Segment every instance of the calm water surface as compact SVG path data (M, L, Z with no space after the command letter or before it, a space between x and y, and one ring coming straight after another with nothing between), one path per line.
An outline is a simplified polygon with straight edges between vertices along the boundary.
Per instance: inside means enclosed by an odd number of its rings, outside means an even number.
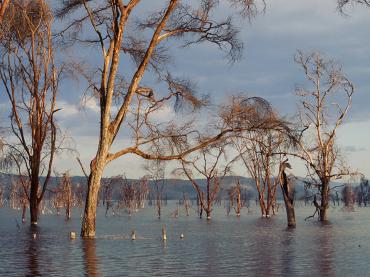
M64 216L48 215L41 216L38 227L34 229L20 223L20 212L4 208L0 208L0 276L370 276L370 208L357 208L355 212L344 212L339 208L332 207L329 214L330 222L324 225L314 220L304 221L305 217L313 213L312 206L296 207L297 219L297 229L287 231L284 211L270 219L259 218L257 207L252 207L253 213L244 212L240 218L233 215L226 216L224 207L216 207L211 221L197 219L194 211L188 218L181 212L179 218L170 218L170 214L175 208L174 204L163 208L163 219L157 220L154 207L148 207L130 217L126 215L105 217L103 210L99 211L97 237L93 240L69 240L69 231L79 231L81 218L78 210L74 210L74 216L70 222L64 221ZM160 238L162 226L166 226L168 241L164 244ZM130 241L129 236L132 229L136 230L138 240ZM185 238L180 241L179 234L184 232ZM32 238L32 233L37 233L37 239Z

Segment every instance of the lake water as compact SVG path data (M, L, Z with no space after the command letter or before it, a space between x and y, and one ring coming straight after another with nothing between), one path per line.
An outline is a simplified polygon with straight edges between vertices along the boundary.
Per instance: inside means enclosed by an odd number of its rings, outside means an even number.
M287 231L284 210L270 219L259 218L257 206L252 206L253 214L244 209L240 218L232 214L226 216L226 211L222 206L216 207L211 221L198 219L194 210L188 218L182 210L178 219L169 216L176 206L172 203L163 208L163 219L157 220L155 207L148 207L131 216L125 215L104 217L104 211L100 209L97 224L97 238L93 240L69 240L69 231L75 231L79 234L80 224L79 211L75 209L72 220L65 222L64 216L42 215L37 229L32 229L27 224L20 224L20 212L6 208L0 208L0 276L370 276L370 208L357 208L355 212L344 212L338 207L331 207L329 215L330 222L322 225L316 220L304 221L305 217L313 213L313 207L296 206L297 222L297 229ZM161 230L164 225L167 230L167 243L161 241ZM133 242L129 237L132 229L136 229L137 239ZM182 241L179 237L182 232L185 237ZM37 233L37 239L32 238L33 233Z

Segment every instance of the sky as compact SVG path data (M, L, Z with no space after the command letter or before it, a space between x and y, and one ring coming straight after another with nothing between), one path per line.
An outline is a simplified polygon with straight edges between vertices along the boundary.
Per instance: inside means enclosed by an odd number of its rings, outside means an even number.
M347 161L353 170L358 170L370 178L370 147L368 142L370 135L370 49L370 10L362 7L347 8L347 17L338 13L335 0L267 0L266 12L251 20L238 20L237 24L241 38L245 46L242 59L231 65L217 48L207 44L186 48L175 48L172 53L174 60L170 70L175 74L186 77L196 82L198 92L209 94L214 103L221 103L231 94L244 93L250 96L266 97L280 114L289 117L293 116L297 109L297 98L295 94L295 87L304 82L304 75L301 68L294 62L293 58L298 49L304 52L317 51L341 64L345 73L355 85L356 89L351 109L344 124L338 132L338 142ZM76 148L86 169L97 150L99 126L98 107L94 100L83 101L83 94L86 89L84 82L72 82L67 80L60 86L59 105L63 110L57 117L60 126L72 140L72 145ZM130 155L115 161L106 168L104 175L126 174L130 179L144 176L143 159ZM83 175L73 155L66 153L56 158L55 167L59 173L68 169L72 175ZM82 48L69 52L63 52L73 57L77 53L80 59L94 62L98 48L86 48ZM225 1L221 1L220 7L217 12L217 16L226 16L234 12ZM292 166L296 175L304 176L304 166L298 163ZM170 115L174 116L173 109L169 108L160 115L166 118ZM235 168L235 174L246 175L242 168ZM6 117L5 109L0 110L2 119ZM151 6L150 1L142 1L150 4L140 8L144 9ZM1 106L7 105L1 97Z

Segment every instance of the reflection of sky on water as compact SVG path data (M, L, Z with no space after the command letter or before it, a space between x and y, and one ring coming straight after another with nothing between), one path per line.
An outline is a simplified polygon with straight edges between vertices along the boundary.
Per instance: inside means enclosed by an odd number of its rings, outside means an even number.
M67 223L62 216L47 215L41 217L38 228L31 230L27 225L17 228L14 218L20 218L19 211L10 211L6 208L0 209L1 255L0 276L230 276L366 276L370 251L369 217L370 208L357 209L354 213L343 212L340 208L330 209L330 223L323 225L314 220L304 221L305 217L313 212L312 206L297 207L297 229L285 229L286 219L283 209L279 215L268 220L259 218L257 208L253 203L251 207L255 212L249 215L244 208L240 219L233 215L226 216L226 208L216 205L213 219L209 223L196 217L193 211L190 217L186 217L184 211L177 220L164 215L162 220L157 220L155 208L149 207L130 217L126 216L104 217L104 209L100 210L97 225L97 240L69 240L69 231L79 231L80 221L77 211L73 211L73 219ZM166 226L168 239L166 245L160 240L162 226ZM174 205L163 206L163 214L168 216L175 207ZM133 228L136 232L138 240L131 241L128 236ZM185 233L185 239L179 239L179 233ZM37 234L36 240L31 237L33 233Z

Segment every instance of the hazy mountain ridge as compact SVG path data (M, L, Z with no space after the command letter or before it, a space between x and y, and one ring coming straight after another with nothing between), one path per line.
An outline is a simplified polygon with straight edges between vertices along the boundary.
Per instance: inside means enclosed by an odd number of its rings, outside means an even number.
M182 199L184 194L188 195L190 199L196 199L196 193L190 181L189 180L168 178L164 180L163 197L169 199ZM257 195L257 189L256 191L254 180L248 177L236 176L225 176L222 180L221 190L222 198L225 198L227 194L227 190L236 185L237 179L239 179L242 188L249 192L253 200ZM5 186L5 196L7 195L6 191L12 179L16 178L16 175L3 173L0 173L0 186ZM304 178L300 177L297 177L295 182L296 196L298 199L304 195ZM50 197L53 190L59 183L62 177L50 177L49 192L45 197ZM83 176L71 176L73 186L80 184L86 187L87 179ZM120 193L118 184L113 183L113 198L119 198ZM206 179L194 179L204 189L206 185ZM155 188L153 181L149 181L149 186L152 192L154 192ZM130 182L138 182L140 179L126 179ZM102 182L107 182L112 178L103 178ZM281 198L280 188L278 188L278 198ZM336 185L340 185L343 183L336 183ZM45 180L42 176L41 181Z

